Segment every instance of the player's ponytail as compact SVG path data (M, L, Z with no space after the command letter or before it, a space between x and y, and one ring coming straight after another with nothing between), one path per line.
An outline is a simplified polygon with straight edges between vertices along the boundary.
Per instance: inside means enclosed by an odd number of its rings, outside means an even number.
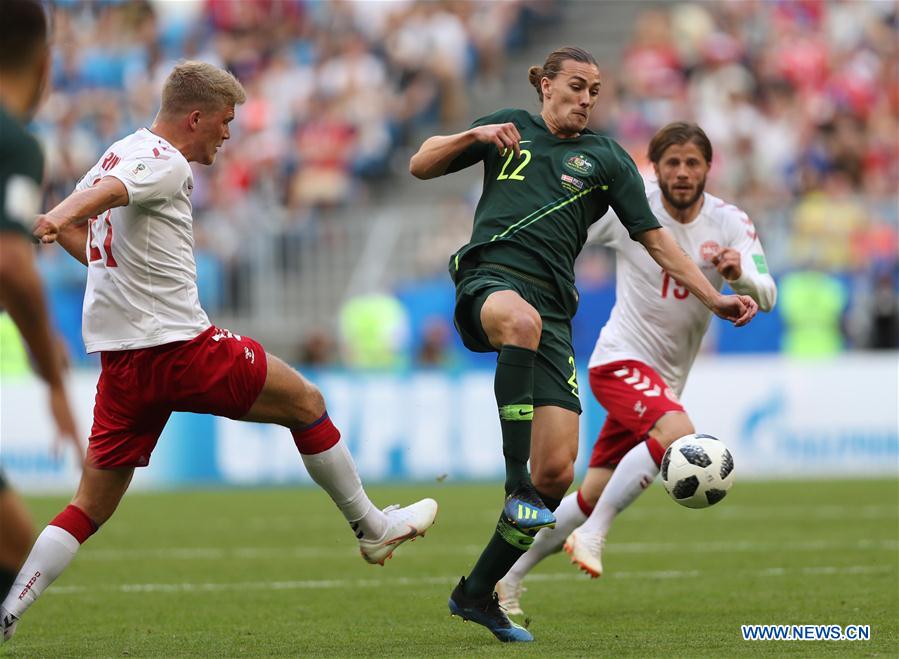
M552 80L557 76L566 60L570 60L593 65L599 68L597 62L592 54L581 48L569 46L558 49L549 54L543 66L531 66L528 71L528 78L530 83L537 90L538 98L543 103L543 95L541 82L544 77Z
M541 81L544 76L544 71L542 67L536 66L531 66L528 71L528 77L530 84L536 88L539 99L542 103L543 97L541 86Z

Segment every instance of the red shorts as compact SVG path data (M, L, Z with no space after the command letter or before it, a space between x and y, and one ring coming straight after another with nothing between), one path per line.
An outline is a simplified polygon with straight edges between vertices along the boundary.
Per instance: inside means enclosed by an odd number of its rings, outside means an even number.
M635 360L623 360L591 368L589 372L589 382L594 395L608 414L594 447L589 464L590 468L601 467L614 467L629 450L643 441L656 422L667 412L685 412L675 394L650 366Z
M102 370L98 381L93 423L88 450L89 463L100 469L148 466L150 456L171 413L177 411L211 414L239 419L247 414L263 388L267 373L266 352L257 341L212 326L194 339L140 349L101 352Z

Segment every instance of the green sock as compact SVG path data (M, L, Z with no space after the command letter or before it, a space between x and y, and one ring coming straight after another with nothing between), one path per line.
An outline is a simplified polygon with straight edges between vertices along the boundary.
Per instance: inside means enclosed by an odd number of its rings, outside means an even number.
M530 481L527 465L530 453L531 433L533 414L533 369L536 352L522 347L506 345L499 352L495 377L494 389L500 417L506 473L505 490L507 495L514 491L521 483ZM494 533L465 582L464 592L467 597L478 598L489 596L494 590L496 583L507 573L533 540L505 522L502 515Z
M495 375L494 389L500 417L506 473L505 490L508 496L522 481L530 481L527 464L530 452L533 409L534 363L536 352L522 347L507 345L500 350Z

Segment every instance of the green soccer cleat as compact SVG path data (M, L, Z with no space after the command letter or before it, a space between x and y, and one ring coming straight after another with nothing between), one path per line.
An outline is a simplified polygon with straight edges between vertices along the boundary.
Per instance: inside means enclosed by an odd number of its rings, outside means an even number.
M506 498L503 510L503 517L508 523L529 536L534 536L541 528L551 528L555 526L556 520L553 514L545 505L532 484L528 482L520 485Z

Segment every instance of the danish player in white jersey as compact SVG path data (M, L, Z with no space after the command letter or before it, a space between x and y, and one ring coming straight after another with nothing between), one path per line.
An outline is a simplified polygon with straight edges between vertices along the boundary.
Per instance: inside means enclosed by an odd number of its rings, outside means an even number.
M578 490L566 496L556 511L557 527L540 531L531 547L498 584L501 604L511 613L521 613L520 600L523 578L541 559L565 547L574 563L593 577L602 575L601 552L612 521L656 478L664 451L678 437L696 432L679 399L710 320L708 309L657 265L639 245L630 241L611 211L591 227L588 240L616 250L616 301L609 319L601 331L589 363L590 389L609 414L593 449L586 477ZM703 191L712 159L712 145L700 126L677 121L659 130L649 144L649 154L658 184L647 183L646 195L655 215L719 290L727 283L737 293L751 296L763 311L771 311L776 301L776 285L767 268L765 256L752 221L738 208Z
M319 390L254 340L213 326L200 306L196 284L190 195L194 185L189 162L211 165L229 133L229 124L246 96L241 84L229 73L204 62L183 62L175 67L164 84L161 107L153 125L112 144L69 197L35 223L34 235L45 243L57 241L89 269L83 316L84 339L88 352L100 352L102 366L86 463L77 493L70 504L40 534L1 607L2 640L9 639L24 612L71 561L80 545L113 514L137 467L145 467L172 411L207 413L249 421L279 424L289 428L309 474L331 497L351 525L366 561L382 564L398 545L421 534L434 523L437 503L428 498L404 508L377 509L365 493L350 454L327 413Z

